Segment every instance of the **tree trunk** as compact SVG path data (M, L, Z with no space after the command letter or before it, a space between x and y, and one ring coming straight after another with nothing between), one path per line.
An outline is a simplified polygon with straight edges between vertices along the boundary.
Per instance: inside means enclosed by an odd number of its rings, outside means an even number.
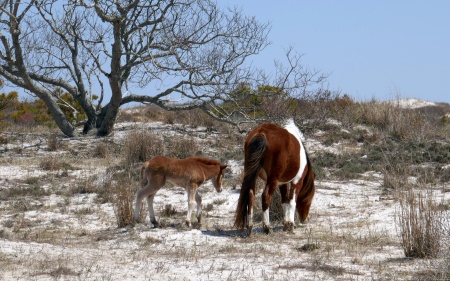
M107 112L103 115L104 110L102 113L101 124L98 130L97 135L102 137L111 134L118 114L121 103L122 95L121 88L121 84L116 77L110 77L110 84L112 92L111 102L103 109Z
M114 19L113 26L114 41L112 45L111 70L109 77L109 82L111 89L111 99L106 109L106 114L97 133L98 136L106 136L110 134L113 130L114 124L120 108L122 97L122 87L124 80L127 78L122 76L121 58L122 54L121 29L122 19Z
M112 105L112 103L109 104L106 109L106 114L99 116L99 120L100 126L98 130L97 135L101 137L106 136L112 133L116 118L118 114L119 110L120 103L119 101L119 106Z
M51 114L60 130L68 137L72 137L76 136L76 132L75 127L71 124L55 101L50 97L46 95L38 95L44 102L47 106Z

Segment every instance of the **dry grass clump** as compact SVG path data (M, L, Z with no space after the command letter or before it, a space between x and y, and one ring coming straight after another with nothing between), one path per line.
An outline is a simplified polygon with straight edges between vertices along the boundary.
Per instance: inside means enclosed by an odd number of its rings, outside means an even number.
M178 212L174 206L171 205L173 204L165 204L163 208L160 213L161 216L170 217L171 217L177 214Z
M196 128L199 127L206 127L207 131L212 131L220 127L220 123L210 116L208 115L200 109L193 109L195 110L183 111L179 112L178 116L178 120L180 120L180 123Z
M127 137L125 141L123 150L125 155L125 161L127 166L134 164L132 163L144 162L150 159L155 156L164 154L164 143L162 139L157 135L149 131L145 131L134 131L130 133Z
M421 258L437 258L441 248L441 242L443 235L443 225L444 213L434 201L433 193L430 188L424 192L416 192L412 189L403 192L400 201L400 209L397 215L398 219L398 224L402 241L402 246L406 257Z
M68 163L61 159L55 156L48 156L50 157L46 157L40 161L39 166L42 169L47 171L66 170L72 170L75 168L69 163Z
M35 198L43 196L47 196L51 194L51 191L43 188L36 184L34 184L30 186L16 186L9 188L0 190L0 199L3 200L7 200L13 198L21 197L30 196L33 198Z
M134 210L134 204L133 204L136 191L140 188L139 183L133 179L133 175L129 172L125 176L117 177L113 177L108 184L109 185L113 194L112 199L115 214L118 227L124 227L129 226L134 224L133 218Z
M167 148L166 155L170 157L178 158L182 159L188 157L201 154L200 147L197 140L193 137L188 137L190 138L172 138L167 140L168 143Z
M47 140L48 150L51 151L57 151L60 147L60 143L57 137L57 134L53 133L49 135Z
M106 142L100 142L95 145L93 153L93 156L99 158L107 158L110 154L110 150Z
M215 127L220 126L218 121L211 117L205 113L200 109L194 109L190 110L170 111L160 111L159 116L162 122L166 124L172 124L170 125L179 124L186 125L190 126L194 128L201 127L206 127L207 131L212 131Z
M138 106L130 108L122 109L117 117L117 122L146 122L152 119L148 112L147 106Z
M388 165L382 170L383 178L383 186L385 190L391 190L398 191L411 189L412 187L409 181L409 169L407 164L399 162L395 162L390 165Z
M383 103L372 101L372 102L360 104L360 112L359 123L366 124L383 131L387 133L387 135L395 139L401 140L412 139L418 140L426 138L428 126L427 121L424 115L417 111L412 109L404 109L398 104L387 102Z
M168 111L163 114L162 115L162 119L163 123L173 125L176 123L177 117L177 113L172 111Z
M99 193L99 187L96 183L95 181L97 178L96 176L92 176L90 177L85 179L81 179L74 183L70 185L68 192L68 195L73 196L71 195L78 194L84 194Z
M352 130L356 125L364 125L372 128L373 132L369 141L374 142L386 138L390 138L401 141L406 140L422 141L430 138L434 136L443 136L448 130L441 131L446 125L439 120L442 118L436 118L436 114L442 114L442 110L443 106L428 108L426 112L422 109L415 109L403 108L399 103L393 102L379 102L375 100L367 102L356 102L345 94L344 96L331 96L315 109L321 108L323 119L310 119L315 122L315 127L321 128L325 125L323 121L327 118L333 119L339 121L343 128ZM437 111L437 113L430 113L430 111Z

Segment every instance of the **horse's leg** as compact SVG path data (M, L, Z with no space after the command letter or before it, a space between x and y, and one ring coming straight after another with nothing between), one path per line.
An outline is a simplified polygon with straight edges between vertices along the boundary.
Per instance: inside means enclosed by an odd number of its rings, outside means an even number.
M283 184L279 186L279 188L281 197L281 201L283 210L283 214L284 222L288 216L287 215L287 210L288 212L287 206L289 201L289 197L288 188L287 184Z
M187 186L188 200L188 209L186 219L186 224L188 227L192 227L191 221L192 211L196 202L195 201L195 195L197 190L197 186L194 184L190 184Z
M196 215L198 222L199 226L201 223L202 207L201 202L202 204L202 198L198 191L198 189L195 194L195 198L197 205L197 211Z
M278 182L276 181L268 181L262 195L262 201L263 221L263 229L266 234L270 234L271 230L269 212L269 207L271 203L273 194L278 186Z
M147 191L145 188L141 188L136 192L135 207L133 219L134 223L137 223L138 221L141 209L142 203L143 198L146 197L147 193Z
M292 183L287 183L289 184L284 184L280 185L279 190L280 188L281 197L283 212L283 222L284 230L287 231L292 231L293 229L293 220L291 224L290 222L291 212L291 205L293 198L292 199L293 195L291 192L292 188L291 189ZM294 213L295 211L295 206L294 208Z
M298 184L289 183L286 186L285 198L282 199L283 204L284 216L283 224L284 228L283 229L284 231L293 232L295 224L295 220L296 200L296 196Z
M160 226L157 220L156 219L154 210L153 205L153 201L156 194L156 192L147 197L147 199L148 209L150 222L152 223L155 228Z

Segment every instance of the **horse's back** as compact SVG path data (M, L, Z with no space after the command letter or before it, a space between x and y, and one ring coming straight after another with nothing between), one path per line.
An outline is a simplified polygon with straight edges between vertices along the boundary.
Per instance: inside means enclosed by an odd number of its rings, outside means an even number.
M300 144L297 138L286 129L277 125L270 123L264 123L255 128L248 136L245 143L247 152L253 138L262 134L266 139L266 149L264 157L263 170L262 178L265 180L272 176L277 177L280 182L288 182L294 178L299 168L300 158Z
M143 164L144 173L148 176L163 176L167 181L180 186L185 186L189 182L194 182L201 185L205 179L205 174L203 165L208 164L213 164L215 160L198 157L190 157L182 159L168 157L166 156L157 156Z

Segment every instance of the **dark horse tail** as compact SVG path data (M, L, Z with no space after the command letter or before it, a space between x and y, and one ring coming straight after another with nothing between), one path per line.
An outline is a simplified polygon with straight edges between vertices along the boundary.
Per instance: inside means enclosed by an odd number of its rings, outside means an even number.
M264 153L266 149L266 138L264 134L258 134L252 138L248 145L248 153L245 157L246 159L244 165L244 177L240 193L240 195L236 211L235 225L238 229L242 229L246 226L248 219L248 211L250 200L250 198L255 196L255 183L260 172L264 158Z

